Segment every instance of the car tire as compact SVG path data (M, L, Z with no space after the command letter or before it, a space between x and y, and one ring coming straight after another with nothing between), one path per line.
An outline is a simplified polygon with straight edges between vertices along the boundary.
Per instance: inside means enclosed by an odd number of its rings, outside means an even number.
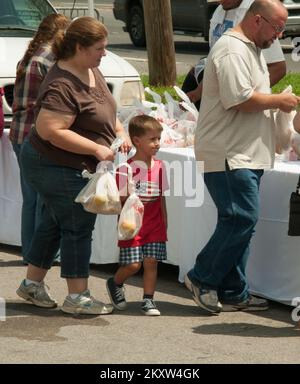
M144 17L143 10L141 6L135 5L130 10L129 14L128 31L132 42L135 46L140 47L145 47L146 45L145 27L144 22Z

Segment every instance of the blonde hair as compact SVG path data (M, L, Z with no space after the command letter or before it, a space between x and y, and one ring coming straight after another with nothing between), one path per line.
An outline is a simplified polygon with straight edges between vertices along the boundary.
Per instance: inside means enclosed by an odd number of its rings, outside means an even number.
M60 33L64 33L63 32L70 22L70 20L65 16L61 14L50 14L44 18L40 24L36 33L33 38L30 42L28 47L17 69L16 81L20 80L25 74L27 66L31 59L41 46L42 45L51 41Z
M157 131L161 132L163 129L160 123L154 118L150 116L146 115L140 115L134 117L129 121L129 125L128 127L130 138L143 136L149 132L150 131Z
M60 38L55 41L53 45L53 51L57 59L66 59L70 58L74 56L76 52L76 48L77 44L83 47L89 47L100 40L107 38L108 32L106 28L102 23L91 17L85 16L84 17L80 17L72 21L68 28L65 31L64 35Z

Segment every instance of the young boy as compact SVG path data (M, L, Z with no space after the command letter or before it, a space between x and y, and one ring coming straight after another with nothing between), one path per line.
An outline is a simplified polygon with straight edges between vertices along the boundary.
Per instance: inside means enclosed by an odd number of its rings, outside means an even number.
M162 162L154 158L160 147L160 140L162 128L158 121L150 116L143 115L132 118L129 123L129 134L132 142L136 149L136 153L128 162L132 168L135 187L136 192L144 205L144 210L143 223L139 232L133 239L120 241L118 243L120 250L120 265L115 275L107 280L107 290L114 307L119 310L125 310L127 305L125 298L123 283L131 276L137 273L143 264L144 272L143 276L144 288L144 293L142 305L142 311L145 315L152 316L159 316L160 312L157 308L153 299L157 277L157 267L158 261L166 260L167 222L167 216L165 199L163 193L168 187L165 171ZM124 186L127 187L127 178L121 175L123 173L120 169L120 175L118 180L121 197L123 194ZM125 195L124 202L128 198Z

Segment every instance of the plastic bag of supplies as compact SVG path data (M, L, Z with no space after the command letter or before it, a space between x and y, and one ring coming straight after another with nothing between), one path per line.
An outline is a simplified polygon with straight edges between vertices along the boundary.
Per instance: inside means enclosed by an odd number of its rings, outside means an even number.
M121 212L119 219L118 226L118 240L129 240L134 238L138 233L142 226L143 220L144 206L140 199L136 193L132 176L132 171L131 167L127 164L122 164L123 166L125 165L128 169L127 183L128 187L129 196L126 200Z
M288 151L291 146L292 142L293 120L295 114L294 110L288 113L282 111L278 109L275 113L275 134L276 148L276 152L280 154L284 151ZM282 93L292 93L292 87L290 84L287 88L282 91Z
M85 210L92 213L109 215L118 214L120 213L122 208L120 198L119 192L113 172L108 169L108 165L112 163L103 161L98 163L95 174L91 174L86 169L82 173L82 177L90 179L86 186L82 189L75 199L75 202L82 204ZM110 148L115 152L116 152L124 140L117 138L112 144Z
M81 203L86 211L98 214L104 214L109 215L121 213L121 205L119 193L115 178L108 169L104 161L98 164L95 174L90 174L87 170L83 171L82 176L91 179L88 183L80 192L74 202Z

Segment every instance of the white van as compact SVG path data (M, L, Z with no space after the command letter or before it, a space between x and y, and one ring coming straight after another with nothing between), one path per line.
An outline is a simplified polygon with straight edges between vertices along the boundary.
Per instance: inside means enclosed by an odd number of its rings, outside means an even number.
M3 104L5 119L5 124L7 128L11 120L12 112L11 108L13 99L13 90L16 73L16 67L18 62L22 58L30 40L31 40L41 21L48 14L56 12L53 6L46 0L0 0L0 87L3 87L5 94ZM144 91L139 74L131 64L111 52L107 51L107 55L101 61L100 69L106 80L119 108L132 105L135 98L142 99L144 96Z

